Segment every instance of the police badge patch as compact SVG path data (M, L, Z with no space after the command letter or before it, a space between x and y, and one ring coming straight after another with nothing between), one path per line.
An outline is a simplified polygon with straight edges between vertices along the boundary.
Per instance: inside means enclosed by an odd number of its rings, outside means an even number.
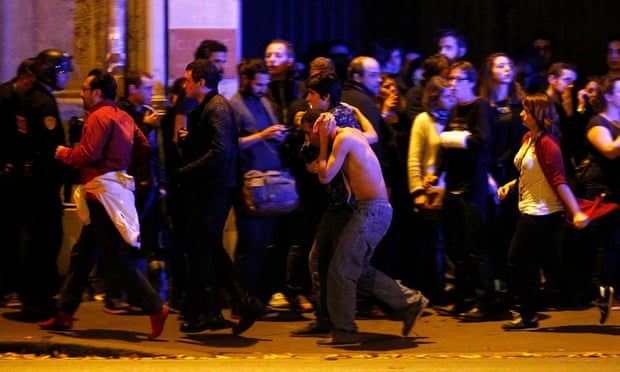
M56 128L58 123L57 122L56 118L52 116L48 116L44 118L44 126L45 126L47 130L52 130Z
M28 127L27 122L25 117L20 115L16 115L16 122L17 130L19 133L26 134L28 133Z

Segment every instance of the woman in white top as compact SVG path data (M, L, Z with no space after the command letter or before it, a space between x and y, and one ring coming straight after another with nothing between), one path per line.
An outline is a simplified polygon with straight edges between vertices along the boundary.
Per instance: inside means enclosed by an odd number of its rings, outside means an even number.
M423 96L423 104L428 110L416 116L411 130L408 160L408 169L409 191L414 197L414 204L418 207L423 207L427 200L425 190L432 186L428 181L428 176L435 177L435 161L440 142L440 135L445 127L449 112L457 102L451 93L448 81L442 77L435 76L426 84Z
M503 201L511 191L518 191L518 206L521 216L515 228L508 255L509 277L511 285L520 302L519 316L515 317L514 321L503 326L504 330L534 330L538 328L538 320L536 316L539 281L539 265L557 252L560 232L563 224L564 212L570 216L575 227L580 228L586 227L590 220L580 209L576 199L567 183L561 151L556 139L558 116L554 105L546 94L538 93L526 97L523 101L523 109L521 113L523 124L529 130L524 136L521 147L515 158L514 162L519 174L519 178L509 182L498 189L498 197Z
M417 287L422 289L438 302L438 297L442 294L444 280L443 259L439 218L440 210L428 208L429 204L439 205L441 201L441 194L435 191L444 187L441 182L435 186L431 186L436 178L435 169L436 154L439 148L440 138L439 136L444 129L450 111L456 102L450 90L450 84L443 77L434 76L425 85L422 101L425 111L416 116L411 129L408 152L407 163L409 191L414 201L414 210L418 213L415 257L411 258L415 263L414 269L410 270Z

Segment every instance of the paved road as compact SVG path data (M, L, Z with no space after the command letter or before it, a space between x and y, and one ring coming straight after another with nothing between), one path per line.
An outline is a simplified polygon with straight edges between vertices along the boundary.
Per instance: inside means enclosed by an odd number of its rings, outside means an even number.
M291 372L337 371L342 372L350 371L361 372L395 371L436 372L446 371L473 372L486 371L490 372L557 371L598 371L618 371L618 360L614 358L580 358L564 357L542 358L490 358L472 359L456 358L434 359L408 358L404 357L397 359L367 359L353 358L337 360L329 360L312 358L266 359L217 359L209 358L188 360L184 359L169 360L137 359L103 359L81 358L64 359L0 360L0 370L21 372L30 371L68 371L72 372L81 371L129 372L144 371L214 371L237 372L243 371L260 372L286 371Z
M620 312L612 313L607 324L599 326L597 308L577 311L543 312L540 317L540 330L533 332L506 332L501 329L502 322L463 323L451 318L437 315L429 309L416 326L410 338L399 337L401 322L388 320L360 320L358 324L363 338L362 346L343 349L316 346L316 338L294 338L289 336L290 332L304 326L311 318L310 313L288 321L261 321L241 336L233 336L229 330L186 335L178 330L179 323L175 315L170 316L160 339L153 341L145 340L149 330L148 317L136 315L110 315L103 312L101 302L86 302L78 310L73 330L65 332L41 331L35 324L18 321L17 311L0 308L0 352L35 353L45 352L70 355L126 356L131 355L149 355L180 359L186 358L279 359L317 358L324 359L419 359L542 358L572 357L597 358L620 358Z

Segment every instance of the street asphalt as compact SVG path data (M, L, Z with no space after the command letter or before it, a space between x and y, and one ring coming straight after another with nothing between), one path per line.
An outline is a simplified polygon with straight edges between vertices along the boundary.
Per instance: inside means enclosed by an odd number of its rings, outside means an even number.
M146 340L150 329L148 315L111 315L103 312L103 303L96 301L84 302L76 313L73 330L63 332L42 330L34 323L21 320L17 309L0 308L0 359L7 356L26 355L61 357L85 356L119 358L154 357L164 359L189 359L198 358L227 359L297 359L301 358L344 359L430 359L459 358L463 359L496 358L555 358L559 357L592 358L616 358L620 357L620 312L614 311L605 325L598 324L598 310L594 307L582 310L540 312L539 330L528 332L506 332L500 327L507 320L475 323L463 323L451 317L440 316L432 310L426 310L409 337L400 337L402 322L386 319L358 320L363 343L359 347L342 348L320 347L315 342L321 338L307 337L290 337L291 332L305 326L312 318L312 313L294 314L289 313L277 320L259 321L248 331L235 337L229 329L191 334L179 332L180 323L175 314L169 316L163 333L159 339L152 341Z

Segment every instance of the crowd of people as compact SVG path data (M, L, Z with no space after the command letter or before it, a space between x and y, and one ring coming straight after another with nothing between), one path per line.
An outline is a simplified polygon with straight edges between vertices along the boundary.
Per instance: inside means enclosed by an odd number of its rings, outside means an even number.
M150 316L150 339L160 336L169 313L179 313L181 331L190 333L229 328L239 335L261 319L277 319L280 312L314 311L316 320L291 336L330 336L318 345L349 346L361 343L355 318L392 316L403 322L402 336L407 336L427 306L432 305L437 314L469 322L512 320L502 326L507 331L538 329L537 311L546 308L599 306L602 325L618 301L614 294L620 275L620 36L607 42L607 73L579 81L577 67L554 54L554 36L540 33L519 53L490 52L479 67L467 60L467 39L454 29L437 30L434 54L376 45L371 55L352 56L345 43L337 42L302 69L291 43L278 38L267 43L264 56L242 59L237 66L239 90L230 100L218 93L228 48L218 40L202 40L184 74L171 87L164 115L152 108L153 78L147 71L128 71L124 78L124 97L118 97L115 77L103 69L93 69L83 83L81 94L86 116L72 145L67 145L53 91L65 89L73 59L61 50L49 49L19 65L16 78L0 86L0 196L3 202L1 233L5 252L0 287L4 306L19 308L23 317L37 322L42 329L72 329L74 316L92 279L97 277L106 313L143 313ZM243 191L244 174L256 171L291 171L301 203L293 212L258 214L248 208ZM71 168L79 168L80 181L74 195L83 228L72 250L68 272L61 284L56 265L62 238L61 187ZM233 255L224 249L224 227L232 211L237 233ZM231 321L221 311L229 306Z

